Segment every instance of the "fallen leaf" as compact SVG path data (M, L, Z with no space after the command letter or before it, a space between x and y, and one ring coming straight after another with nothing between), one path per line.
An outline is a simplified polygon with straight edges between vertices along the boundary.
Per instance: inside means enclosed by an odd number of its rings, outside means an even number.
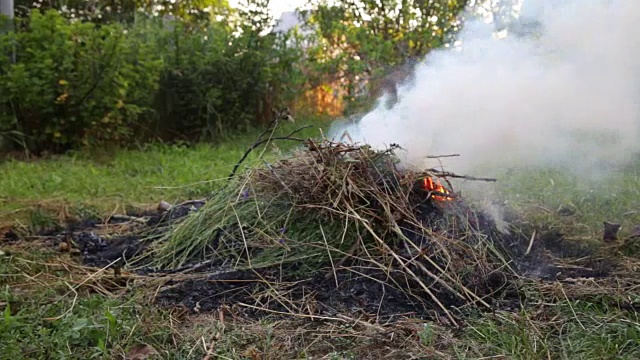
M150 358L153 356L158 355L158 353L152 346L145 344L138 344L131 347L125 357L128 360L145 360Z
M250 347L249 349L245 350L242 354L242 356L250 358L252 360L259 360L262 358L260 353L259 353L255 347Z
M59 245L59 251L62 252L69 252L70 250L70 245L66 242L61 242Z

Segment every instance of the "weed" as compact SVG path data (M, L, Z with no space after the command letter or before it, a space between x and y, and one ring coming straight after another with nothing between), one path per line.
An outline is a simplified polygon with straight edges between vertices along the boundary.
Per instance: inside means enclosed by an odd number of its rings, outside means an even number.
M435 338L435 335L433 327L428 323L424 323L423 326L422 330L420 331L418 335L419 335L420 341L423 346L432 346Z
M49 229L53 227L57 224L56 217L51 211L38 206L30 213L29 228L30 232L37 233Z

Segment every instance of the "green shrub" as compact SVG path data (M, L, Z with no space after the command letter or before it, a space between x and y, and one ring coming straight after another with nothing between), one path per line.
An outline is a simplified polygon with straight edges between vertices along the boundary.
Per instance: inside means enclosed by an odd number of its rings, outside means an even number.
M77 147L83 144L127 140L134 134L135 124L141 116L150 110L162 63L138 30L129 35L121 25L113 24L99 26L88 22L71 22L55 11L40 12L34 11L22 26L23 30L3 36L0 42L0 52L9 53L15 46L16 62L11 64L9 57L3 57L0 63L0 103L3 107L0 117L0 129L3 133L20 134L27 148L34 151L50 150L59 151Z
M261 125L271 120L271 110L282 106L294 97L301 85L301 74L295 65L301 57L301 48L287 43L288 36L271 34L259 36L256 30L246 29L239 35L230 32L224 23L212 23L205 32L195 32L183 24L176 22L169 39L165 41L166 64L160 80L160 89L157 106L158 114L157 132L165 135L177 134L189 140L215 140L219 137Z
M203 28L181 20L172 20L140 14L130 26L117 23L99 24L68 19L54 10L31 12L27 18L20 19L16 32L0 36L0 52L8 54L15 48L16 60L13 64L9 56L0 58L0 148L20 146L32 152L50 151L59 152L84 146L109 144L124 145L152 139L193 141L217 139L225 135L245 130L271 120L273 108L277 109L296 94L301 77L295 66L301 55L300 48L288 42L288 36L262 33L262 27L246 22L239 28L232 27L227 20L213 21Z

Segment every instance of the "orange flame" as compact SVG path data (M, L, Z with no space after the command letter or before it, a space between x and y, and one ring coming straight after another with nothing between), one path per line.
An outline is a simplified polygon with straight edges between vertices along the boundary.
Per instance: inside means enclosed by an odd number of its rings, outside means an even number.
M435 192L445 194L451 194L441 183L437 178L434 183L434 179L430 177L426 177L423 179L424 185L424 189L431 192ZM450 201L453 199L448 196L436 195L431 195L435 200L442 201Z

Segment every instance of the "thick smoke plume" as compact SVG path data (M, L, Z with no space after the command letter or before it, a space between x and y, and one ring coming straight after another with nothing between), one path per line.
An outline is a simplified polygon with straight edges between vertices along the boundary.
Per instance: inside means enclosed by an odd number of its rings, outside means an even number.
M433 166L433 160L424 160L427 155L460 153L460 158L444 159L447 169L458 172L490 172L493 167L557 166L583 173L606 167L622 165L640 148L640 36L637 31L640 20L640 0L568 1L524 0L544 5L536 16L540 36L511 34L501 40L495 37L493 25L481 21L467 22L459 38L463 45L432 52L416 69L414 80L399 88L397 103L388 109L385 100L356 123L338 124L332 129L333 136L340 137L346 130L355 141L383 147L395 142L406 149L406 165ZM522 30L526 19L519 19Z

